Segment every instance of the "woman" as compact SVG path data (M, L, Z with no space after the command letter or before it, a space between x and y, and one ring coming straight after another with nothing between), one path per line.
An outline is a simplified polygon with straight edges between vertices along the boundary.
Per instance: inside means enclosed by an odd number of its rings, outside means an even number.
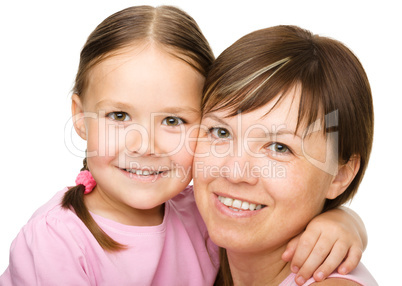
M357 58L341 43L331 39L313 35L309 32L294 26L279 26L254 32L240 39L219 56L207 77L203 102L203 130L200 134L194 166L195 198L213 242L226 250L221 253L222 266L219 285L291 285L294 278L289 264L280 258L290 239L302 232L312 218L324 211L340 206L354 196L366 169L371 149L373 136L373 109L370 87L364 70ZM360 265L351 275L339 277L335 274L329 279L316 284L329 285L377 285L364 266Z

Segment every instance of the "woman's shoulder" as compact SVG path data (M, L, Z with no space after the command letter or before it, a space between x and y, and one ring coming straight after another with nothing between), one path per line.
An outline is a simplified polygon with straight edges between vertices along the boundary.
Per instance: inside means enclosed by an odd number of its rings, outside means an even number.
M319 282L315 282L314 278L310 278L303 286L307 286L309 285L314 286L318 285L327 286L336 286L340 285L347 286L357 286L361 285L366 286L374 286L378 285L374 278L363 264L360 262L356 268L347 275L342 275L336 272L331 273L326 280ZM292 273L279 285L282 286L290 286L297 285L295 281L296 274Z
M325 280L320 282L315 282L309 285L313 286L317 285L324 286L360 286L362 285L358 283L347 279L341 278L329 278Z
M319 282L314 282L314 279L309 279L310 283L306 283L305 285L317 285L328 286L337 285L352 286L359 285L370 286L374 286L379 285L374 278L364 265L360 262L356 268L347 275L342 275L335 272L330 275L326 280Z

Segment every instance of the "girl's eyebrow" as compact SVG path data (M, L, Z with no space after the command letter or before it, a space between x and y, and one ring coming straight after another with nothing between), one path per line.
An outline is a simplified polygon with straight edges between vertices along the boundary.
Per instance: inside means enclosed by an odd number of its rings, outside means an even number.
M117 108L127 109L130 108L130 105L123 102L107 100L101 100L95 104L95 108L97 109L101 109L101 107L106 106L110 107L111 106Z
M166 113L175 114L192 113L199 114L201 111L198 109L194 108L190 106L184 106L182 107L166 107L159 111L155 111L155 113ZM127 109L131 109L136 105L126 103L124 102L108 100L102 100L95 104L95 109L100 109L104 106L112 107L122 109L129 110Z
M195 109L195 108L188 106L184 106L186 107L167 107L161 110L160 113L170 113L174 114L189 113L193 113L200 114L201 111L199 109Z

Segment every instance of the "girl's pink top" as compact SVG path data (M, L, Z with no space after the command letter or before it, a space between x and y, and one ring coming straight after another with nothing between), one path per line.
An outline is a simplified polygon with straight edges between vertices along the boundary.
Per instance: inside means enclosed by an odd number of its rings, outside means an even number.
M67 188L57 194L46 204L38 210L20 232L12 244L11 249L9 266L0 278L0 286L37 285L120 285L212 285L215 279L219 263L216 246L208 238L207 231L195 204L192 187L188 187L180 194L165 204L165 215L162 225L142 227L124 225L93 214L95 220L107 234L117 241L128 246L127 250L116 252L107 252L103 250L93 236L78 217L72 211L61 208L60 203L62 197Z

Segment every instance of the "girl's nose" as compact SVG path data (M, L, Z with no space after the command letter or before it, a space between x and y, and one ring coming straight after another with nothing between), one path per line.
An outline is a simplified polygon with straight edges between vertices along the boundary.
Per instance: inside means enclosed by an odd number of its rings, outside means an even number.
M137 124L132 124L127 127L124 133L124 138L123 142L125 142L125 148L130 154L134 154L143 156L154 155L159 153L159 149L154 130L148 126Z

